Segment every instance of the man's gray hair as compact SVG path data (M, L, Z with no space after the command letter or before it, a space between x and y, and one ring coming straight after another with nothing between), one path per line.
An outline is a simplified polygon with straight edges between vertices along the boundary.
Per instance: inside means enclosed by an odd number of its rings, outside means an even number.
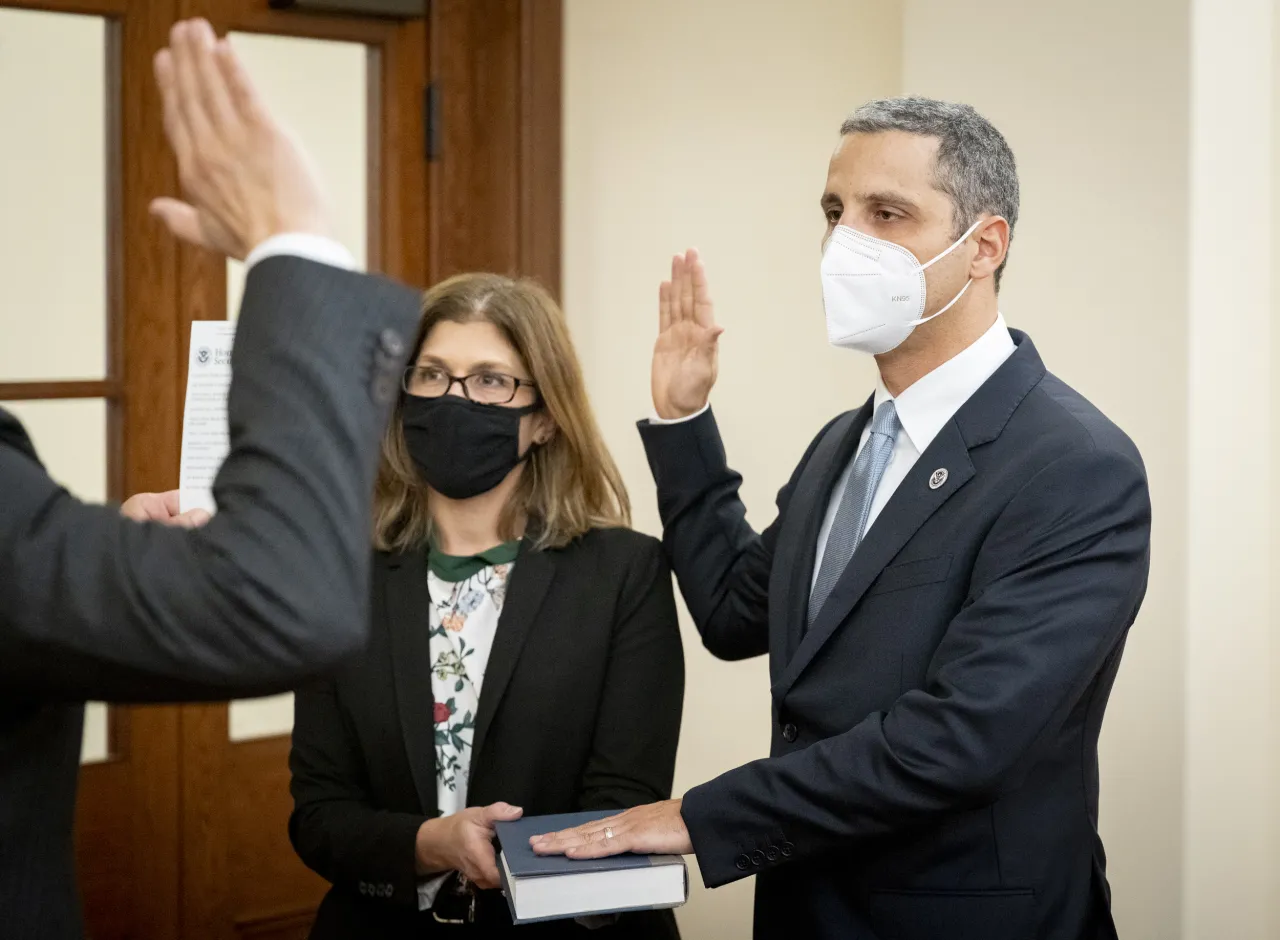
M896 97L871 101L855 110L841 125L841 134L872 133L896 130L938 139L935 179L937 187L949 196L953 204L953 238L958 239L984 212L1000 216L1008 222L1011 242L1018 215L1019 186L1014 156L1004 136L971 106L921 97ZM1006 259L995 274L995 285L998 290Z

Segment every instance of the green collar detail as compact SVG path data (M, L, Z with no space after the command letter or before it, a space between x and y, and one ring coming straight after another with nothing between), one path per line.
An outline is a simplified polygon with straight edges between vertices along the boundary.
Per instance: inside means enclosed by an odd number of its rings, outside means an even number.
M428 550L428 565L431 572L441 579L448 582L459 582L467 580L485 567L510 564L516 560L521 546L521 539L500 544L476 555L458 556L445 554L432 547Z

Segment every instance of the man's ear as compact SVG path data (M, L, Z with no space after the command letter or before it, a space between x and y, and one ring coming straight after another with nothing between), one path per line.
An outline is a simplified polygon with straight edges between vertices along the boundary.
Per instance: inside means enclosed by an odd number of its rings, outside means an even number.
M978 250L971 264L969 276L975 280L992 277L1006 258L1009 244L1009 223L1001 216L992 216L986 220L976 229L971 237L977 242Z

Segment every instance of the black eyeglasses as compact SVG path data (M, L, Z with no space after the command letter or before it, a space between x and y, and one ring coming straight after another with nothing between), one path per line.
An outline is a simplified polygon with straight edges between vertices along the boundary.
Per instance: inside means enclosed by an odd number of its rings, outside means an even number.
M484 371L464 376L454 376L436 366L415 366L405 369L402 380L402 389L409 395L425 398L438 398L450 393L455 383L461 385L465 398L477 403L503 405L512 402L521 387L536 388L536 383L498 372Z

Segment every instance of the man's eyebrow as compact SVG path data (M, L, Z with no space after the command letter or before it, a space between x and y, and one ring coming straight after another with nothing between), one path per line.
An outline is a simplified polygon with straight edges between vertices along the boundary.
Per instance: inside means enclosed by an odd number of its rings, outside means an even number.
M856 199L860 202L866 204L886 204L909 210L915 210L919 208L918 204L904 193L893 191L883 190L856 194Z

